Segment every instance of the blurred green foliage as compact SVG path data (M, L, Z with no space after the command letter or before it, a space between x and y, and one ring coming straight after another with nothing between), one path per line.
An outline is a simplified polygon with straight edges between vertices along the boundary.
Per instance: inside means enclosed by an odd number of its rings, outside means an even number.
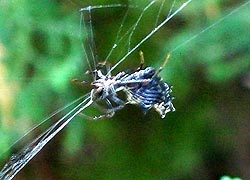
M174 102L177 111L168 115L163 121L156 112L151 111L145 116L141 113L140 108L129 105L118 113L110 120L105 120L96 122L88 121L78 117L62 132L18 175L19 179L206 179L218 179L225 174L250 179L249 168L250 137L249 116L250 60L249 56L250 44L249 32L250 28L249 4L229 16L225 15L239 7L242 2L233 0L206 0L191 2L184 10L153 36L119 66L114 72L138 67L140 59L138 54L139 50L143 50L147 66L159 67L168 53L171 52L171 60L161 75L165 81L174 86L173 94L176 98ZM31 127L39 122L57 109L67 104L81 95L89 91L88 87L82 88L70 83L73 78L89 80L84 73L87 69L86 58L82 48L82 41L86 36L86 31L80 28L80 17L79 9L91 5L115 4L120 3L129 4L125 1L91 1L69 0L55 1L1 0L0 5L0 97L0 154L4 153L12 143L20 137ZM92 18L98 55L99 59L104 59L109 51L125 12L123 9L106 9L94 10ZM140 39L153 29L158 11L159 3L146 13L132 39L130 44L135 45ZM124 25L124 29L128 29L134 21L138 19L139 11L150 1L138 0L132 3L131 12L128 16L128 20ZM121 53L125 53L127 49L125 45L121 43L119 51L114 53L110 60L111 64L115 64ZM173 1L166 1L165 8L160 15L160 21L165 18ZM12 150L2 155L2 166ZM206 31L205 29L224 17L227 17ZM57 120L60 116L55 116L49 123ZM183 1L177 1L175 8L179 6ZM41 127L38 131L46 130ZM126 38L123 43L128 43Z

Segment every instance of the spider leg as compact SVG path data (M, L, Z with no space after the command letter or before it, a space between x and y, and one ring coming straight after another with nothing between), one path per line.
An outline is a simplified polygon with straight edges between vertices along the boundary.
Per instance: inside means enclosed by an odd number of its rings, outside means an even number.
M91 83L86 81L82 81L78 79L73 79L70 81L74 84L82 86L85 85L90 86Z
M123 71L121 72L120 72L112 78L115 80L121 80L127 77L128 76L130 75Z
M89 116L83 113L81 113L78 115L89 120L103 120L105 118L110 118L114 115L112 114L113 115L109 114L105 114L97 116L91 117L93 116Z
M123 108L126 104L126 103L115 95L109 97L110 99L110 100L107 98L105 99L106 105L107 103L108 108L104 108L100 106L97 104L96 103L96 107L105 113L105 114L100 115L93 118L91 119L93 120L97 120L105 118L111 118L115 113L117 111ZM116 104L118 105L115 108L110 101L111 100Z
M107 103L108 108L104 108L99 105L96 103L93 104L96 108L103 112L104 114L98 116L94 116L94 117L86 115L87 114L80 113L81 116L88 119L89 120L98 120L106 118L110 118L115 114L115 110L113 110L113 107L111 103L108 99L105 99L106 105Z
M112 108L113 111L116 111L122 109L126 104L124 101L117 97L117 96L114 95L110 97L112 101L118 105L118 106Z
M108 107L109 108L105 108L101 107L97 104L99 106L98 108L102 111L107 113L102 115L101 115L95 118L104 118L108 117L108 118L112 117L115 113L117 111L123 108L126 104L126 103L115 95L114 95L109 97L111 99L109 100L107 97L105 100L106 103ZM118 105L115 108L110 101L111 100L116 104Z
M106 71L107 72L111 71L110 70L110 67L113 65L109 62L105 61L101 62L100 61L97 65L98 68L103 68L105 65ZM109 74L108 72L107 77L110 78L111 76L110 72Z
M170 58L170 53L169 53L166 58L163 64L162 63L162 67L161 65L160 68L156 71L154 76L156 76L164 69Z
M79 116L85 119L90 120L96 120L96 117L89 116L83 113L79 113Z
M144 65L144 55L142 51L139 52L140 58L141 62L140 60L140 65L137 69L138 71L142 69Z
M104 113L106 113L97 117L103 118L108 117L108 118L112 117L115 113L115 111L112 111L113 107L112 104L108 98L106 98L105 101L106 105L107 103L108 108L104 108L101 106L97 104L96 105L97 108Z
M84 73L87 75L91 75L96 76L97 72L97 70L88 70Z
M98 63L98 67L101 67L106 66L109 70L112 65L110 62L106 61L103 61Z

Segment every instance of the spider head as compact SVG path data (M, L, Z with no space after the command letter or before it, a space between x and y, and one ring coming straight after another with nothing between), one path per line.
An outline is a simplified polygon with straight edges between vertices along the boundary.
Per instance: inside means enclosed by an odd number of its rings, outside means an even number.
M109 94L113 92L113 87L114 89L113 85L115 81L115 80L111 78L106 78L104 75L103 77L98 79L91 83L91 84L94 88L94 93L95 97L101 98L102 99L107 98L105 97L109 96Z
M101 79L99 79L91 83L92 87L93 85L94 93L93 94L95 98L98 98L102 96L104 89L103 83L99 80Z

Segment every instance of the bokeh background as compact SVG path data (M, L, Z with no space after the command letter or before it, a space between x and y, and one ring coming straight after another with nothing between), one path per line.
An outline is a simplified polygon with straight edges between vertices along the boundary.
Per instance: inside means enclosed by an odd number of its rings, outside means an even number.
M171 52L171 59L166 68L161 74L164 80L173 86L174 104L177 112L169 113L164 120L153 110L144 115L139 108L131 104L127 106L110 119L99 121L90 121L83 118L77 117L32 160L18 175L15 179L121 179L171 179L175 180L204 179L218 179L224 175L246 179L250 178L250 42L250 21L249 4L237 10L244 1L234 0L205 0L191 2L185 9L153 36L119 66L114 73L126 69L136 69L140 63L139 50L143 50L147 66L159 67L169 52ZM82 38L86 37L86 31L80 28L80 8L90 5L111 4L130 4L131 6L124 28L128 28L138 17L139 13L150 1L138 0L132 2L122 1L111 1L99 0L94 2L90 1L66 0L55 1L13 0L0 0L0 150L1 158L0 163L2 167L12 153L21 148L17 145L9 149L9 147L29 129L56 110L89 91L89 86L81 87L71 82L74 78L91 80L89 76L84 74L88 68L82 46ZM94 10L92 18L98 55L98 59L104 59L111 47L116 33L124 15L126 8ZM131 44L134 45L154 27L159 9L159 3L146 13L132 38ZM166 1L163 10L159 16L159 22L165 18L173 1ZM125 53L127 47L121 44L120 49L110 59L110 64L115 64L119 58L119 52ZM27 142L46 129L42 127L23 139ZM60 118L62 113L48 120L50 124ZM211 23L215 25L201 34ZM183 2L177 1L174 10ZM225 16L234 10L235 13ZM128 42L127 36L123 42ZM224 17L222 21L218 20Z

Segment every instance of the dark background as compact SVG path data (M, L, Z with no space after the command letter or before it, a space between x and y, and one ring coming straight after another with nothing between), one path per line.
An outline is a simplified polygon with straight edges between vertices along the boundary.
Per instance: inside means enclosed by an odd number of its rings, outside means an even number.
M162 64L167 54L171 52L170 62L161 74L164 80L173 86L174 104L177 112L167 114L166 119L161 119L159 115L152 110L144 116L139 107L130 104L120 111L111 119L94 122L77 117L32 160L15 179L152 179L171 179L175 180L192 179L218 179L224 175L246 179L250 178L250 92L250 61L249 57L250 47L250 21L249 4L240 9L230 16L226 16L230 12L237 9L245 1L227 0L192 1L186 8L153 36L119 66L114 73L123 70L137 68L140 62L139 55L139 50L143 50L145 58L145 65L149 66L158 67ZM67 0L62 1L2 0L0 4L0 141L1 166L18 147L7 149L31 127L57 109L89 91L89 87L80 87L70 81L75 78L91 80L84 74L87 69L86 59L82 49L82 38L86 36L86 31L80 28L80 16L79 9L91 5L129 3L125 1L89 1ZM104 59L111 47L116 33L123 18L126 8L110 9L94 10L92 18L98 55L100 60ZM157 16L159 3L146 13L132 38L131 45L135 45L140 39L153 29ZM133 3L128 15L128 21L123 25L126 31L138 17L139 12L149 1L138 0ZM119 57L119 52L124 53L125 46L121 43L117 52L114 53L109 62L114 65ZM159 17L160 22L168 13L172 1L167 1ZM216 22L215 26L203 33L198 33ZM60 114L51 119L50 123L60 118ZM41 127L33 135L46 130ZM26 136L27 143L35 137ZM181 5L179 0L174 9ZM225 16L223 21L217 21ZM196 35L198 37L187 41ZM126 36L124 42L129 41Z

